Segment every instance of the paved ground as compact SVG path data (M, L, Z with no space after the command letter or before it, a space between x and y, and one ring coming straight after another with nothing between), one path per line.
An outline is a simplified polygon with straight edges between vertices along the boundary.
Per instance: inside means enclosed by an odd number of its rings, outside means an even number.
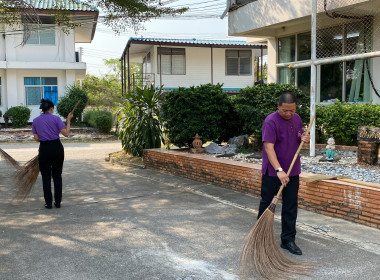
M12 168L0 160L0 279L56 279L101 280L128 279L218 280L223 279L238 279L237 270L239 255L245 237L255 221L258 202L257 198L229 190L145 169L115 166L103 160L107 154L121 149L121 144L114 142L102 143L65 143L66 160L64 167L64 196L61 209L46 210L43 205L40 177L30 197L21 206L10 205ZM379 279L380 261L380 231L375 229L301 210L298 225L297 243L304 251L304 256L287 256L299 260L320 262L322 266L311 278L301 277L297 279ZM37 154L37 144L1 145L1 147L19 161L25 161ZM279 235L279 218L275 218L275 233ZM280 214L280 204L275 211Z

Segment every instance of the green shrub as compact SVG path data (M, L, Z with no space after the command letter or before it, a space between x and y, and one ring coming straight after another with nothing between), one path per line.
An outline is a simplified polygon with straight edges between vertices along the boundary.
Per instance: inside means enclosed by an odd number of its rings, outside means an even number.
M367 126L380 127L380 105L377 105L369 103L345 103L337 102L330 105L322 105L316 106L316 131L317 143L327 143L327 139L330 137L334 137L336 144L343 145L357 145L357 135L359 126Z
M2 111L0 109L0 117L2 117Z
M96 128L100 130L101 132L105 133L109 133L113 125L113 116L111 112L107 111L100 111L95 120Z
M87 123L92 127L96 127L96 123L95 121L97 114L98 116L97 112L99 111L95 110L89 110L85 112L83 116L83 121Z
M282 93L289 91L293 93L297 97L298 101L297 112L303 120L304 124L308 124L310 119L309 112L310 97L292 85L278 84L271 84L257 85L240 90L239 94L233 101L234 107L240 121L241 127L242 125L243 134L253 135L257 139L259 139L258 144L261 145L261 140L262 132L261 130L263 122L268 115L276 111L279 98Z
M117 125L120 139L122 143L123 150L132 155L142 157L144 149L155 148L161 147L162 135L161 125L158 119L159 117L159 111L160 91L151 86L150 88L146 87L143 89L137 88L136 92L128 93L126 96L126 102L124 106L115 108L114 114L117 114Z
M180 88L172 91L166 94L163 101L161 119L170 142L179 147L185 146L189 147L196 133L202 136L202 142L212 141L219 142L230 139L235 134L236 129L240 126L234 126L232 121L235 117L232 105L226 93L223 92L221 84L214 85L210 84L187 88Z
M31 111L28 107L22 106L14 106L16 107L12 107L7 110L6 114L8 117L12 122L12 127L15 128L19 128L27 125L30 117Z
M66 118L69 113L74 109L74 107L78 101L80 101L79 105L78 105L73 114L73 122L76 122L86 106L88 100L86 91L85 91L80 88L76 86L72 86L68 87L66 92L64 96L60 99L57 105L57 110L58 114L64 118Z

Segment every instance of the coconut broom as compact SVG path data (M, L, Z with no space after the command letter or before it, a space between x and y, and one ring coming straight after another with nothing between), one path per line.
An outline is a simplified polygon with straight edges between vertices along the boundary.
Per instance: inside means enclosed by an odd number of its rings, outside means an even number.
M39 166L38 155L33 158L27 162L21 167L19 169L15 176L15 182L17 191L15 196L13 200L15 204L23 201L30 194L33 187L36 181L40 171ZM73 109L70 113L73 114L73 113L81 101L79 100L75 105Z
M12 157L2 149L0 147L0 157L6 160L6 162L10 164L17 169L20 167L19 163Z
M259 278L270 279L294 279L296 275L310 275L315 264L311 263L300 262L294 261L286 257L279 249L275 241L273 226L274 222L274 215L275 209L282 191L285 186L281 184L281 187L269 206L260 217L249 233L243 247L240 259L240 269L239 274L242 279L247 279L248 276L254 275ZM288 170L287 175L289 175L304 143L302 140L296 153ZM307 132L309 132L315 117L314 115L311 119Z

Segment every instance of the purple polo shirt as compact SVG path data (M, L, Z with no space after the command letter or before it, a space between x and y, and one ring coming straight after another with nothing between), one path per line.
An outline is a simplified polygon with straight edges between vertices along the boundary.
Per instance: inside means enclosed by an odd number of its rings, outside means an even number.
M277 111L268 116L264 121L262 127L262 141L265 142L273 143L277 158L283 170L287 173L295 154L297 151L301 141L301 136L304 131L302 127L302 120L298 114L294 114L290 120L284 120ZM277 176L276 171L270 163L265 149L263 147L262 168L262 174L266 174L267 169L269 176ZM290 176L295 176L301 174L301 168L300 157L298 156L292 169Z
M44 113L37 117L33 120L32 129L32 133L34 134L38 134L39 136L40 141L46 141L55 140L60 138L59 135L60 131L66 127L62 120L57 116L49 113Z

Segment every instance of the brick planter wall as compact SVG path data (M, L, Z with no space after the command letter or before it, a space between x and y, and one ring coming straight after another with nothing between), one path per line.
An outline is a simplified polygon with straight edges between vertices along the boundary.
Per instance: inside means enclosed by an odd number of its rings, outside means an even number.
M374 142L362 141L358 141L358 163L364 164L368 164L372 165L377 163L378 161L378 151L379 143Z
M147 168L156 169L164 172L202 182L218 185L227 188L260 196L261 172L261 166L256 164L241 162L199 154L193 154L173 150L157 149L144 150L144 163ZM311 211L359 223L380 229L380 184L370 184L370 186L365 186L333 180L326 180L313 183L306 183L301 179L312 175L307 173L302 173L300 177L301 181L299 195L299 207Z

